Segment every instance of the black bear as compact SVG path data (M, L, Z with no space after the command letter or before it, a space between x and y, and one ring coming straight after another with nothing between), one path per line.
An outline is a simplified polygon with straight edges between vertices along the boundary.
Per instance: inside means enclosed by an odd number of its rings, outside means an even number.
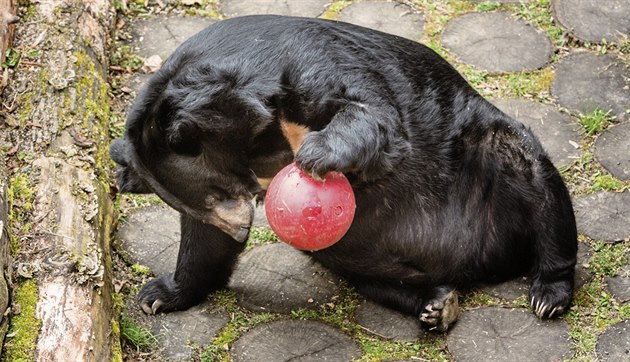
M318 177L332 170L345 173L354 188L357 207L353 224L339 243L308 255L343 277L368 298L417 317L430 326L445 329L458 315L456 290L505 280L524 274L531 276L530 301L536 315L546 319L564 313L572 297L577 248L576 226L569 193L554 165L529 129L498 110L473 90L454 68L429 48L410 40L353 25L326 20L275 16L248 16L215 23L181 45L150 80L136 100L128 118L124 138L113 142L109 154L120 165L118 179L121 192L153 192L181 213L181 242L175 273L152 279L139 293L140 304L147 313L185 309L201 301L209 292L225 286L249 233L256 195L262 195L269 178L294 159L302 169Z

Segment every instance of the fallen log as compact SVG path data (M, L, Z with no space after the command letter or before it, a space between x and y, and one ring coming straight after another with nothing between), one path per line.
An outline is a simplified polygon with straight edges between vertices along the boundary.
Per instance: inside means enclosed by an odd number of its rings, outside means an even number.
M13 228L19 235L19 250L15 256L19 276L34 279L36 286L36 306L33 317L38 326L36 335L21 335L19 330L10 330L4 349L10 361L14 346L21 346L21 358L40 361L102 361L119 359L117 325L112 306L110 237L113 209L108 187L108 142L109 102L106 70L108 62L106 51L114 17L113 0L39 0L28 5L16 30L14 47L22 55L3 97L17 106L10 113L13 121L5 124L2 135L5 145L12 145L7 161L13 178L26 179L33 196L31 207ZM32 343L17 343L21 338L32 338ZM18 307L20 300L13 300Z

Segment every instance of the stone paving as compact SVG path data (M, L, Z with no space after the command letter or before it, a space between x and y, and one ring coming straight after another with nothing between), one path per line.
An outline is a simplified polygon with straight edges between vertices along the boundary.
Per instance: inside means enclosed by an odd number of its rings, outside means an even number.
M526 277L484 288L476 293L493 299L489 304L464 303L464 312L451 331L443 335L421 329L418 320L367 301L360 301L350 308L350 320L337 324L311 318L308 313L336 310L349 288L337 277L313 262L304 254L280 243L253 245L242 255L229 286L240 314L250 316L250 327L238 327L235 340L221 347L233 361L347 361L359 358L370 360L371 347L379 341L396 343L400 346L437 345L442 357L460 361L553 361L572 358L576 353L566 318L540 322L523 304L528 290ZM630 181L630 75L628 57L615 52L600 54L579 41L612 43L630 37L630 3L626 0L551 0L550 9L558 23L575 44L559 46L540 28L514 15L514 7L537 0L503 0L504 7L488 12L474 11L480 1L470 1L469 11L460 13L441 23L441 32L436 36L451 61L498 76L550 68L555 76L544 97L490 99L498 108L532 128L541 140L557 167L572 172L586 153L594 154L592 161L601 173L608 174L618 180ZM613 191L579 192L574 198L578 228L584 239L580 244L576 281L578 289L599 277L618 305L627 305L630 298L630 192L624 184ZM422 8L422 1L359 1L347 2L284 0L222 0L217 5L223 17L267 13L312 17L325 15L335 18L423 42L428 40L427 27L435 28L436 13L441 16L440 9ZM190 360L229 325L238 325L234 311L228 311L211 296L206 302L187 311L153 316L145 316L131 298L127 304L128 314L158 338L158 349L150 354L154 360ZM131 262L147 266L155 274L166 273L174 269L179 237L178 214L162 204L135 209L118 228L118 236ZM216 20L197 16L185 16L173 14L148 16L133 23L131 46L135 52L146 59L157 56L163 61L180 42ZM582 359L598 358L603 361L630 360L630 321L626 319L596 332L597 346ZM625 267L613 275L597 276L589 268L595 253L590 245L599 240L612 245L621 245L626 254ZM579 115L599 109L614 116L614 124L595 137L587 137L578 124ZM407 360L430 360L422 346L415 353L406 352ZM135 92L147 76L139 73L129 84ZM266 224L263 213L258 209L255 225L264 228ZM363 337L349 332L358 329Z
M543 33L528 25L524 21L516 20L509 14L504 12L490 12L486 13L470 13L459 16L448 23L442 35L442 41L445 47L452 51L457 59L492 73L503 73L538 69L543 67L550 59L554 49L551 42ZM488 54L501 54L501 56L488 56Z

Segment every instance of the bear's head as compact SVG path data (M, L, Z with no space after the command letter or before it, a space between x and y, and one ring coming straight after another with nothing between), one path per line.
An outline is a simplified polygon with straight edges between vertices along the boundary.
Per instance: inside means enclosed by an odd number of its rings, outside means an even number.
M191 67L187 70L177 69L163 69L153 76L136 100L129 114L124 138L113 141L110 147L110 156L119 166L118 177L119 189L124 192L154 192L171 207L196 219L216 226L239 242L246 241L253 218L255 197L262 189L249 165L248 151L256 134L262 131L272 119L271 112L260 94L252 90L257 88L236 72L200 67Z

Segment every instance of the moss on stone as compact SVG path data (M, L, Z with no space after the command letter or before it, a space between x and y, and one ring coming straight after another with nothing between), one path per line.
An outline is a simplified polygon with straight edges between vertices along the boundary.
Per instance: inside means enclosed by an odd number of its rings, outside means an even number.
M135 275L140 276L149 276L151 275L151 271L149 267L136 263L131 266L132 271Z
M352 1L348 0L336 0L338 1L333 1L328 7L325 12L320 15L320 18L332 20L334 20L338 19L340 12L346 7L352 3Z
M20 312L11 318L10 326L8 336L13 336L6 340L4 353L2 357L2 361L33 361L34 357L41 321L36 318L36 307L38 299L38 289L35 280L27 280L17 287L14 294L14 305L20 305Z

